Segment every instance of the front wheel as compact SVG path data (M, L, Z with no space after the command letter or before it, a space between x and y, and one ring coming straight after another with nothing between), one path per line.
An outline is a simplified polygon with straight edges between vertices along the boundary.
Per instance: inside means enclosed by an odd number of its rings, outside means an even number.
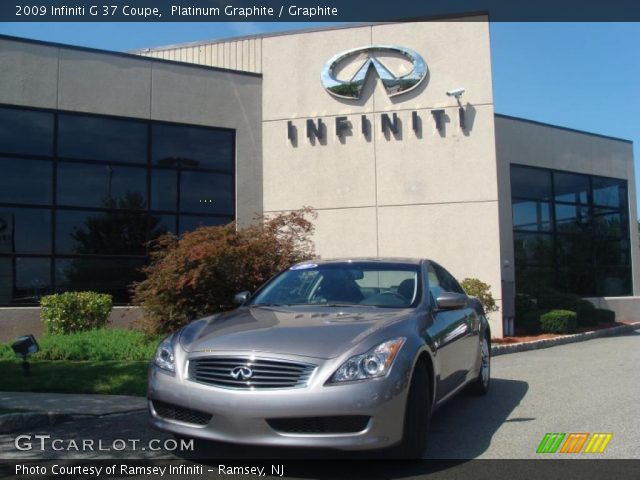
M401 458L410 458L412 459L421 458L425 452L427 444L427 437L431 414L431 391L428 372L426 365L422 362L418 362L414 370L409 390L405 411L403 439L400 445L396 447L397 456Z
M470 391L477 395L483 395L488 392L490 384L490 367L491 355L489 342L486 336L483 336L480 345L480 370L478 376L475 381L471 384Z

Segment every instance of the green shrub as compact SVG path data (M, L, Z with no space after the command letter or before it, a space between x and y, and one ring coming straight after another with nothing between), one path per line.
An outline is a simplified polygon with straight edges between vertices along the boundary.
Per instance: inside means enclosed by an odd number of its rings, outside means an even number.
M178 237L166 235L157 240L152 251L150 264L143 269L147 279L134 285L134 301L143 306L145 313L141 325L145 331L155 333L172 331L196 318L233 308L232 299L234 294L246 290L253 292L263 283L280 271L297 262L311 258L315 255L311 237L314 225L305 217L315 215L312 209L306 208L301 210L260 218L250 226L240 228L234 223L219 226L201 227Z
M581 299L578 303L576 310L577 318L577 324L580 326L592 326L598 324L598 318L596 312L596 307L592 303L587 300Z
M520 316L516 316L515 321L515 325L520 328L524 329L527 333L534 334L541 332L541 327L540 318L546 312L541 310L532 310L521 314Z
M597 319L597 322L602 323L612 323L616 321L616 315L615 311L610 310L606 309L595 309L595 315Z
M483 306L485 311L487 314L492 312L499 311L492 296L489 285L476 278L466 278L461 281L461 285L467 294L476 297L480 301Z
M162 338L161 336L149 336L137 331L122 329L101 329L65 334L56 334L46 335L39 339L40 351L29 358L36 360L100 361L148 361L152 359L155 350ZM13 353L8 345L0 345L0 359L14 359Z
M10 344L0 344L0 360L9 360L15 358L16 358L15 354L12 349L11 350Z
M552 310L540 316L541 331L548 333L570 333L576 330L575 329L577 324L577 315L574 311L566 310Z
M101 294L94 292L68 292L64 293L46 296L40 300L41 310L41 315L45 325L46 333L69 333L100 328L106 325L112 306L112 297L107 294Z

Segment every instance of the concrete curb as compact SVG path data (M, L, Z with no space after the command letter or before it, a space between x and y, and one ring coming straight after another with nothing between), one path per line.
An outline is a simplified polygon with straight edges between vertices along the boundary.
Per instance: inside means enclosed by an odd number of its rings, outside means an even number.
M491 355L496 356L506 354L546 348L566 344L586 341L591 339L618 335L640 329L640 322L636 322L631 324L570 335L567 335L549 339L544 339L535 341L501 345L493 344L491 350Z
M0 415L0 434L8 433L29 428L37 428L52 425L68 419L72 416L65 414L50 412L25 412L23 413L10 413Z

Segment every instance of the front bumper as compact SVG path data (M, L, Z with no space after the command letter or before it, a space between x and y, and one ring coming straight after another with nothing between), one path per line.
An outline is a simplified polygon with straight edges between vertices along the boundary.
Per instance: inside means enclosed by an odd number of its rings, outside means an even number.
M179 435L209 440L258 445L273 446L333 448L345 450L361 450L387 447L398 443L402 438L405 407L411 368L398 361L386 377L347 384L325 386L326 379L335 371L335 364L320 365L305 388L246 390L222 388L195 382L185 378L184 372L179 368L174 376L152 366L150 371L148 395L151 420L153 427ZM341 417L346 416L364 416L371 417L362 430L345 433L290 433L273 429L266 420L273 419L311 417ZM203 426L160 416L153 406L153 400L209 414L211 418ZM301 360L292 357L282 358L289 360Z

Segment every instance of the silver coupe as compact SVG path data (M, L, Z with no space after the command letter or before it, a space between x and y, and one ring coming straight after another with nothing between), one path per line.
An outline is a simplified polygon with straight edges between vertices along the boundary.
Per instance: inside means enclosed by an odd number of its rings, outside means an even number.
M480 301L466 295L454 277L433 260L374 258L307 261L292 266L267 282L254 293L243 292L235 296L238 309L193 321L161 342L149 372L148 401L152 425L177 436L255 445L319 447L354 450L389 448L400 456L419 458L425 451L431 414L447 400L465 388L482 395L488 391L490 380L490 328Z

